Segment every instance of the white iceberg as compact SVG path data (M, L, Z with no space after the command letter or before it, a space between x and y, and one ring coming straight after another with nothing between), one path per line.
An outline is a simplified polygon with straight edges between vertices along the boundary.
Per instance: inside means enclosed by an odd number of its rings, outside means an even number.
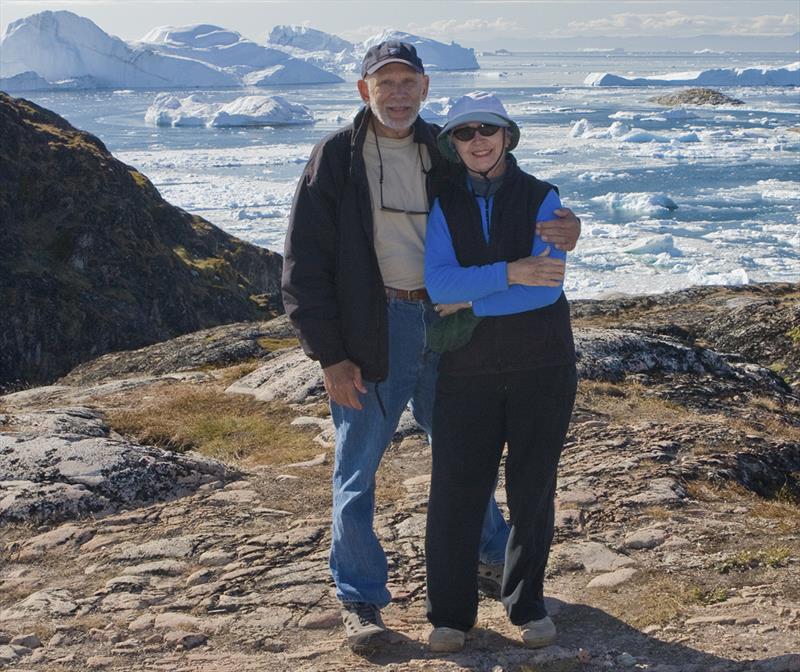
M590 73L583 82L587 85L604 87L615 86L759 86L800 86L800 61L782 66L760 66L745 68L717 68L698 71L671 73L641 77L626 77L609 73Z
M79 88L213 88L249 85L263 86L293 84L329 84L343 81L340 77L279 50L265 47L243 37L239 33L208 24L179 27L162 27L153 29L140 42L128 43L107 34L91 21L67 11L47 11L10 23L0 43L3 57L0 61L0 77L8 78L30 71L49 83L49 87L29 77L11 81L11 87L20 90Z
M323 51L337 53L344 51L354 51L356 45L337 36L310 27L293 25L275 25L269 34L268 43L283 47L287 47L312 52Z
M0 61L0 76L9 77L30 70L51 82L90 77L95 80L97 87L118 88L220 87L238 85L237 77L212 65L194 60L156 52L146 47L132 47L120 39L107 34L91 21L67 11L45 11L10 23L0 42L3 57Z
M291 56L284 51L260 45L233 31L209 24L198 24L178 27L167 26L155 28L145 35L140 42L159 52L212 64L242 79L246 85L261 86L292 84L329 84L343 81L338 75Z
M244 96L224 105L215 112L207 125L214 127L247 126L270 126L303 125L311 124L315 121L310 111L306 106L290 102L281 96Z
M667 216L673 211L678 209L678 205L668 196L662 193L622 193L612 192L601 196L593 197L591 201L605 206L610 212L636 216L661 217Z
M157 126L176 127L195 127L199 126L220 127L278 126L312 124L314 120L310 110L303 105L292 103L281 96L242 96L226 104L206 102L201 96L194 95L181 99L166 92L158 95L145 114L146 123Z
M58 87L53 83L48 81L33 71L25 71L9 77L0 77L0 90L8 92L20 92L43 91L51 90Z
M626 125L618 121L614 121L608 128L595 128L587 119L583 118L574 123L570 130L570 136L574 138L589 139L610 139L621 138L630 132L630 128Z
M388 40L398 40L406 42L414 46L426 70L478 70L479 66L472 48L465 48L454 42L447 44L431 39L392 29L388 29L366 40L362 45L364 52L372 46Z
M629 254L641 254L668 255L672 257L684 256L679 249L675 247L673 238L670 234L666 234L639 240L621 250Z

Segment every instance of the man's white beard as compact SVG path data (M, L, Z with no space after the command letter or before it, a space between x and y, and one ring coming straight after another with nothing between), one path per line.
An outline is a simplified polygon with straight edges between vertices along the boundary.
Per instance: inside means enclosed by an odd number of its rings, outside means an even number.
M370 109L378 121L386 127L396 131L404 131L409 129L415 121L419 111L419 105L410 113L408 118L404 121L396 120L384 117L380 111L370 101Z

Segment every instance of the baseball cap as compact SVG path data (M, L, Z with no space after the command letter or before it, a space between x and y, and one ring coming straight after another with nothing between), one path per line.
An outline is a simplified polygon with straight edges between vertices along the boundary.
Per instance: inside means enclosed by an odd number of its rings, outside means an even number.
M402 63L410 67L419 73L424 74L424 69L422 61L418 56L415 47L408 43L395 40L390 40L375 45L366 52L362 64L361 74L363 78L390 63Z
M482 91L475 91L466 94L457 100L449 110L446 123L437 137L437 144L443 156L452 162L458 162L459 158L452 145L450 135L451 131L467 123L473 122L484 123L507 128L510 139L508 150L514 149L519 142L520 132L518 125L511 119L499 98L493 93Z

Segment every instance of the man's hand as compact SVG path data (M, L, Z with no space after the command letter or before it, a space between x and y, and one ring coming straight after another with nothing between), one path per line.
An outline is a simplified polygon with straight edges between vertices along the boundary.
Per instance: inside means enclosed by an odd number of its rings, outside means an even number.
M554 287L563 284L565 268L565 262L561 259L550 257L550 247L548 246L540 255L526 257L507 264L507 279L509 285L517 284L531 286L545 286Z
M464 309L471 307L471 303L467 302L460 302L462 303L444 304L436 304L435 309L438 314L443 317L450 315Z
M344 360L322 369L324 385L330 399L339 405L358 410L363 408L359 400L359 393L366 394L367 390L363 383L360 368L350 360Z
M539 234L544 242L550 243L560 250L566 251L570 251L574 249L581 232L581 221L569 208L562 208L554 211L558 219L539 222L536 223L536 233Z

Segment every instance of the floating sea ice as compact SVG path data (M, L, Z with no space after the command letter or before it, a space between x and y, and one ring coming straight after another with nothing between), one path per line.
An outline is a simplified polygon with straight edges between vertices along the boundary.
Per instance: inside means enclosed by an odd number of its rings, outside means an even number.
M157 95L153 103L145 113L145 121L156 126L201 126L224 127L253 126L276 126L306 124L312 124L314 120L310 110L303 105L292 103L281 96L243 96L223 105L205 102L202 97L197 94L181 99L167 93L162 93Z
M159 93L145 114L145 122L156 126L189 127L203 126L206 124L209 105L199 95L194 94L182 99L168 93Z
M275 126L312 124L314 120L310 110L304 105L292 103L281 96L243 96L225 105L214 113L207 125L214 127L251 126Z
M710 273L706 273L704 269L697 267L693 267L687 274L691 284L700 285L748 285L750 282L749 277L745 269L741 268L736 269L726 272L716 274Z
M670 142L671 138L640 129L633 129L618 139L622 142L639 143L649 143L651 142L666 143Z
M591 199L592 201L606 206L609 211L638 216L642 215L659 217L666 216L672 211L678 209L678 205L668 196L662 193L624 193L612 192Z
M666 254L677 257L684 254L675 246L672 236L667 234L652 237L645 239L638 240L631 245L624 248L622 251L631 254L648 254L661 255Z
M573 124L569 135L574 138L593 139L593 138L606 139L621 138L626 135L630 131L629 127L618 121L613 122L608 128L595 129L587 119L583 118Z

